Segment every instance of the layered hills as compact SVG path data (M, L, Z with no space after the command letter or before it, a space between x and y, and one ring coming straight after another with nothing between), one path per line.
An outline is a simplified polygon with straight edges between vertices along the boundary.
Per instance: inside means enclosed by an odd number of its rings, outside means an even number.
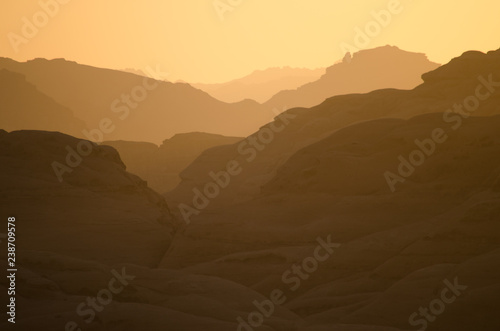
M276 94L284 90L294 89L318 79L324 74L325 69L305 69L285 67L279 68L271 68L264 70L258 70L246 76L226 83L212 84L193 84L191 85L208 93L217 99L226 102L238 102L247 99L251 99L260 103L264 103Z
M18 319L20 329L64 330L72 322L84 330L174 330L359 331L458 330L499 330L500 225L500 50L487 53L469 52L422 76L423 83L409 90L383 89L363 94L336 95L311 108L293 108L281 114L245 138L232 138L195 133L175 136L161 145L116 141L99 145L60 133L41 131L0 131L2 194L2 218L16 217L19 299L24 317ZM144 179L127 171L132 167L146 176L153 173L147 162L165 154L158 164L173 167L172 174L199 154L180 174L183 182L163 196L152 190ZM77 308L94 297L101 302L113 276L122 279L123 289L91 317ZM187 223L180 204L195 210ZM6 291L9 285L4 277L0 282L0 291ZM202 201L210 202L200 209Z
M146 180L151 187L158 192L165 193L175 188L180 182L179 173L200 155L204 151L216 146L229 145L241 140L243 138L232 137L203 133L188 133L186 134L178 134L166 140L159 146L151 143L122 141L106 141L102 144L114 147L119 152L122 159L127 166L129 171L137 175Z
M264 108L254 101L248 100L233 104L224 103L187 84L178 83L174 84L163 80L168 75L159 68L154 66L149 68L158 79L149 78L131 73L114 70L97 68L61 59L50 60L38 59L20 63L6 58L0 58L0 68L19 73L26 77L26 81L36 86L39 91L51 97L58 103L72 110L75 117L84 121L88 130L78 136L97 142L113 140L141 141L159 144L166 138L178 133L195 132L215 133L230 136L246 136L273 118L274 114L271 109Z

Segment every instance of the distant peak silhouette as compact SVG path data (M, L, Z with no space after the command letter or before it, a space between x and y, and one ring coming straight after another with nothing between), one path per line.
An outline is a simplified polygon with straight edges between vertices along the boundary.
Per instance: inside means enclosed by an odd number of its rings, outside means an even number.
M344 57L342 61L344 63L350 63L352 60L352 56L350 52L347 52Z

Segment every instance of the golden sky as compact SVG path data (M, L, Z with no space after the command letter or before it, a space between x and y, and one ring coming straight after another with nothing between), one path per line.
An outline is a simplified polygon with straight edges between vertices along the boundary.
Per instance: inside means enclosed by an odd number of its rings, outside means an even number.
M468 50L486 51L500 48L500 0L376 0L354 1L326 0L72 0L29 0L3 1L0 13L0 55L22 61L38 57L51 58L63 58L95 66L119 69L130 68L141 69L158 66L169 75L170 80L181 79L190 82L222 82L245 75L256 69L281 66L317 68L328 66L342 58L341 43L355 45L356 28L372 27L371 34L361 48L371 48L388 44L407 50L426 53L434 62L444 63ZM376 27L372 11L379 12L386 9L390 14L389 23ZM33 31L23 26L35 23L39 26ZM45 2L51 15L41 12ZM219 4L219 13L214 7ZM60 2L58 8L53 5Z

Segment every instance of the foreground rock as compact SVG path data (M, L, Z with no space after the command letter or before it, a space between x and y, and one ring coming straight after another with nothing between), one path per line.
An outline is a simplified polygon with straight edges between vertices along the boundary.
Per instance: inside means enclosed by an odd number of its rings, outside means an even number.
M60 182L53 168L54 162L66 167L68 148L77 151L80 140L67 135L38 131L17 131L9 133L3 131L0 136L2 191L1 208L4 213L10 213L18 219L18 239L19 249L52 252L77 258L109 263L121 262L149 266L155 266L162 255L169 247L175 228L174 221L163 198L148 187L142 179L125 171L125 167L116 151L111 147L93 145L91 154L83 157L80 165L62 174Z

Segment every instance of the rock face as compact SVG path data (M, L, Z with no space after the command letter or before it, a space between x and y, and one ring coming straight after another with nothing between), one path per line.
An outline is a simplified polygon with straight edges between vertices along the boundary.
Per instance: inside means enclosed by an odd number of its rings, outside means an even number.
M86 128L84 122L74 116L72 110L59 104L51 98L38 90L33 84L29 83L23 75L0 68L0 110L0 121L2 128L9 131L27 129L53 131L57 131L73 135L81 135L82 131Z
M303 85L296 89L281 91L263 105L280 109L284 107L290 108L297 107L312 107L321 103L326 99L336 95L355 93L366 93L374 90L386 88L411 89L422 83L421 75L437 68L439 65L428 60L424 54L407 52L393 46L386 46L378 48L360 51L352 55L351 59L335 64L326 69L326 73L319 80Z
M9 133L3 132L0 137L2 192L1 207L4 212L15 211L15 217L19 219L19 246L24 250L42 251L105 263L130 263L153 267L168 248L174 232L174 221L163 198L148 187L142 179L125 171L125 166L116 151L111 147L93 145L91 155L81 157L81 164L62 175L63 182L59 181L53 168L54 162L67 167L68 150L77 151L80 140L67 135L38 131L17 131ZM77 160L73 155L69 160Z
M500 175L500 116L470 117L463 127L455 131L443 121L443 113L416 116L410 120L384 119L366 122L342 129L326 138L299 151L280 167L275 177L250 201L201 212L176 238L160 266L235 281L268 296L276 288L283 291L288 299L283 306L301 317L311 327L298 330L321 330L334 329L371 330L358 325L378 326L382 330L412 330L415 324L409 325L409 317L421 307L428 307L446 287L447 282L456 282L467 288L435 323L428 322L430 330L471 330L480 320L482 329L492 330L500 326L500 320L488 307L498 307L500 266L500 193L498 187ZM442 128L447 136L446 142L436 143L434 152L401 183L396 183L396 192L392 192L384 175L388 171L398 174L399 156L406 158L416 149L415 138L425 142L437 128ZM318 237L340 245L326 261L306 266L304 261L313 257ZM284 275L293 265L302 266L302 276L292 279L291 273Z
M185 134L178 134L171 138L164 141L163 144L159 147L151 143L146 143L122 141L113 141L103 142L104 145L108 145L117 149L122 159L127 166L128 171L138 175L147 181L149 186L158 192L166 193L176 187L180 182L179 173L200 155L204 151L213 147L232 144L243 139L236 137L227 137L218 135L203 133L189 133Z

